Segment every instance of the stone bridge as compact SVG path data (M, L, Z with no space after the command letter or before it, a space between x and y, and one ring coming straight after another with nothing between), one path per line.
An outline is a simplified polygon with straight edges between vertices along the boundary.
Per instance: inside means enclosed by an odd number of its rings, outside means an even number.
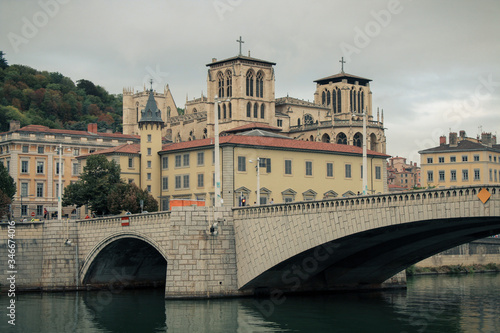
M45 223L19 223L15 224L16 260L16 284L18 288L51 290L64 289L108 288L114 291L133 286L165 285L166 297L211 297L249 295L258 292L290 292L317 291L353 288L378 288L408 266L439 252L473 240L500 233L500 186L480 186L406 192L394 194L363 196L308 202L237 208L181 207L170 212L164 212L75 221L49 221ZM3 267L0 278L4 282L9 274L5 264L8 253L8 224L1 223L0 254Z

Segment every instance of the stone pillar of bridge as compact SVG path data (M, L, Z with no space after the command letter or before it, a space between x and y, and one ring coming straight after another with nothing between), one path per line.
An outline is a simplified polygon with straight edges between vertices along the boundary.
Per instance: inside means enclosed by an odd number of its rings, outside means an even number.
M165 294L166 298L200 298L240 295L237 287L235 238L232 214L231 208L222 207L218 209L215 215L221 218L214 227L214 207L174 207L171 212L170 221L171 225L168 237L169 239L166 251L168 255Z

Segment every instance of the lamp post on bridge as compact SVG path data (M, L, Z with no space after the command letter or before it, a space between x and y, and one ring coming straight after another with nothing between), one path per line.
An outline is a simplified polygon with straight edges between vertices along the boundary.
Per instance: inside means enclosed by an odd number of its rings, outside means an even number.
M353 112L351 117L357 116L362 117L363 123L363 138L362 147L363 151L362 170L362 192L363 196L368 194L367 183L367 137L366 139L367 133L367 127L366 118L367 116L366 109L361 113L357 113Z

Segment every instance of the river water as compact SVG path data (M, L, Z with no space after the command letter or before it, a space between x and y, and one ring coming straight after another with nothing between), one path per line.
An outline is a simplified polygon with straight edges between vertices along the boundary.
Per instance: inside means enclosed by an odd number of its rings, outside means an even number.
M500 274L481 274L446 276L421 276L409 278L407 290L308 296L289 296L277 295L270 299L256 299L250 298L203 300L164 300L162 290L138 290L132 291L118 290L93 292L41 293L18 294L14 299L5 294L0 295L1 315L0 332L56 333L61 332L241 332L464 332L500 332ZM9 301L15 299L15 326L8 323Z

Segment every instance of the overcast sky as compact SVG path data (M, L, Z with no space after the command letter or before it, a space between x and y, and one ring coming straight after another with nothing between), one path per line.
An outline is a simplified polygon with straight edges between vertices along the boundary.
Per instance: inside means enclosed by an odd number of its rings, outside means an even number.
M154 89L161 91L164 84L169 84L177 105L183 107L187 96L191 99L206 91L206 65L212 58L223 59L237 55L239 51L238 37L243 37L243 54L276 63L276 97L290 96L313 101L316 80L340 72L340 57L346 59L345 72L371 79L374 115L378 106L384 110L388 154L420 162L417 151L438 145L438 136L465 129L469 137L476 137L481 130L500 135L500 1L471 1L455 0L437 1L385 0L381 1L283 0L145 0L141 1L123 0L48 0L32 1L0 0L0 50L5 51L8 64L22 64L41 70L60 72L73 80L88 79L113 93L121 93L124 86L140 89L152 78L155 82Z

